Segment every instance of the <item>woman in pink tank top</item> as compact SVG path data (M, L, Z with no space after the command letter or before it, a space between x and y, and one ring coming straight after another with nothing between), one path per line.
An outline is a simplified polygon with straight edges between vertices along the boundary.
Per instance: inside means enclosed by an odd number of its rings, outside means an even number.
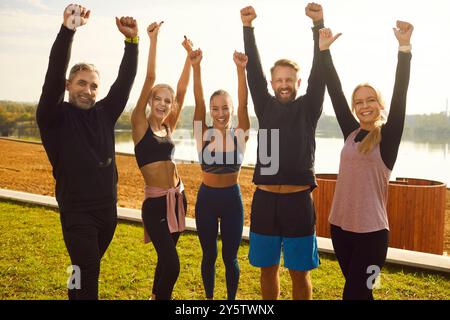
M341 154L338 178L329 219L334 250L345 279L343 294L343 300L360 300L373 299L372 290L376 279L385 263L388 246L389 228L386 208L389 178L396 160L404 124L407 92L410 72L411 48L410 42L413 26L406 22L398 21L394 33L399 43L398 62L394 88L389 115L386 119L383 101L378 91L368 84L358 85L353 91L350 109L342 90L341 84L331 58L329 47L341 34L333 35L330 29L320 29L320 47L323 72L334 110L345 140Z

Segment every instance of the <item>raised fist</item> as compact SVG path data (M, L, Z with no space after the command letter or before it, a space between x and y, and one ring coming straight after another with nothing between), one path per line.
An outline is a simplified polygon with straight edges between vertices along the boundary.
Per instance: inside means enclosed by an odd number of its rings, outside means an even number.
M342 33L339 33L334 36L330 28L323 28L319 30L319 45L320 51L327 50L331 45L334 41L342 35Z
M63 20L63 25L67 28L73 30L75 30L77 27L82 26L86 24L89 18L90 14L90 10L88 10L84 7L76 4L71 4L64 9Z
M242 53L235 51L233 55L233 59L237 67L241 68L245 68L247 64L248 60L248 56L243 53Z
M201 49L196 49L198 50L194 50L189 53L189 57L190 59L191 65L196 66L194 65L199 65L202 59L202 53Z
M120 19L116 17L116 24L119 30L125 37L129 38L133 38L137 36L138 34L138 26L136 20L132 17L121 17Z
M413 25L407 22L401 21L397 21L396 24L396 28L393 28L394 33L398 41L400 46L409 45L410 45L410 41L412 33L414 29Z
M184 37L184 42L183 40L182 45L189 54L193 49L193 42L185 36Z
M243 25L247 27L251 27L252 26L252 22L257 16L255 10L252 6L247 6L249 7L242 8L240 12Z
M308 3L308 4L305 8L305 12L306 16L310 17L313 21L314 22L324 19L322 6L320 4L314 3Z
M161 23L154 22L150 24L147 28L147 33L150 39L153 40L157 38L159 31L159 30L161 26L164 22L164 21L159 22Z

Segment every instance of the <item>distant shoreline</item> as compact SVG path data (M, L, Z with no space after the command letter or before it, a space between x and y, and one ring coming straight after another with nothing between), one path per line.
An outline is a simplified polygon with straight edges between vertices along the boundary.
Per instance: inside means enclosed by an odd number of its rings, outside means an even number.
M50 196L54 196L55 184L50 164L41 143L34 141L15 140L8 138L0 138L0 148L2 152L0 158L0 188L26 192ZM116 160L119 175L118 194L118 206L140 210L144 196L144 182L133 155L129 154L123 155L117 153ZM182 162L177 165L179 173L183 181L188 202L188 209L187 216L194 218L194 208L198 191L202 178L200 165L188 161L187 164ZM243 168L240 173L239 180L244 206L244 215L245 225L250 225L250 216L252 196L256 188L252 181L254 168ZM447 186L446 197L445 229L444 238L444 251L450 253L450 190Z

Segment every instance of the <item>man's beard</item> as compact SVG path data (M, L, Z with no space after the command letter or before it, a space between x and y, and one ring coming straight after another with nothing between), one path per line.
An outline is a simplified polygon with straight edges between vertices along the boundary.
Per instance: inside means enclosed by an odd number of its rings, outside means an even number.
M78 95L71 95L69 101L72 104L81 109L87 110L91 108L92 108L95 103L95 100L89 97L84 97L89 100L87 101L86 102L81 100Z
M276 99L283 103L287 103L292 101L295 99L296 95L296 91L290 88L287 89L289 94L288 96L280 94L282 93L280 92L286 90L286 88L282 88L284 89L280 89L275 92Z

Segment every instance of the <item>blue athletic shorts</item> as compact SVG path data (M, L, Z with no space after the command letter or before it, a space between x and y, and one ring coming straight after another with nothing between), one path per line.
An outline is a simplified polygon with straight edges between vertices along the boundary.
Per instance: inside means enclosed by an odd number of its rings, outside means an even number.
M292 270L305 271L311 270L317 268L320 262L319 260L317 242L315 231L315 225L316 219L314 205L311 196L311 191L307 190L299 192L283 194L268 192L257 188L253 196L251 212L249 261L252 265L258 267L267 267L279 264L280 262L281 251L283 251L284 263L285 267Z

